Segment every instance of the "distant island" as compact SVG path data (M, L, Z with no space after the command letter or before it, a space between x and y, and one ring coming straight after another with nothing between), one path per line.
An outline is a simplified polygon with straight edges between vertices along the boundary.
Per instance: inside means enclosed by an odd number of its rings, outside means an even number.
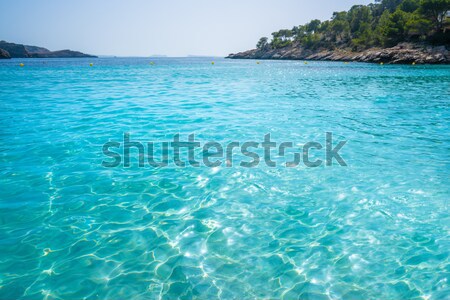
M325 21L313 20L305 25L295 26L291 29L283 29L273 33L271 41L266 37L262 37L258 42L255 49L230 55L226 58L239 59L272 59L305 60L351 61L381 63L404 64L450 64L450 0L377 0L369 5L355 5L349 11L335 12L330 20Z
M67 50L51 51L45 48L41 47L25 45L12 43L4 41L0 41L0 59L21 58L83 58L90 57L92 58L97 56L85 54L77 51Z

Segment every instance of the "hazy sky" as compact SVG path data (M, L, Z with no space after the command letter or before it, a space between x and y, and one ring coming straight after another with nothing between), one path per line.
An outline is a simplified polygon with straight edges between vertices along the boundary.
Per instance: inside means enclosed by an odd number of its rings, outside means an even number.
M98 55L139 56L149 56L155 54L163 54L171 56L202 55L210 55L223 56L230 53L253 48L260 36L269 36L272 32L282 28L291 28L295 25L303 24L314 18L324 20L329 19L334 11L348 10L354 4L369 4L371 0L222 0L95 0L0 0L0 40L42 46L51 50L70 49Z

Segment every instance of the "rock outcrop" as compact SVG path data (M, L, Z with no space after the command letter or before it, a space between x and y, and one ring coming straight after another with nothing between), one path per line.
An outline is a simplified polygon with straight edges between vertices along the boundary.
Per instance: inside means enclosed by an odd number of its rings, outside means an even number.
M82 57L96 57L91 55L85 54L77 51L65 50L55 51L51 51L45 48L33 46L11 43L4 41L0 41L0 48L9 53L10 58L68 58L77 57L75 58Z
M0 59L10 59L11 57L8 51L4 50L5 49L0 49Z
M343 49L337 49L332 51L328 50L318 50L314 51L306 49L298 45L277 49L260 50L256 49L235 54L231 54L226 58L237 59L273 59L296 60L342 61L350 61L376 63L397 64L409 64L413 63L420 64L450 64L450 53L446 46L434 46L403 43L394 47L381 49L375 48L359 52L354 52Z
M0 41L0 48L7 51L9 54L11 58L24 58L28 57L28 52L25 47L24 45L19 44L9 43L4 41Z

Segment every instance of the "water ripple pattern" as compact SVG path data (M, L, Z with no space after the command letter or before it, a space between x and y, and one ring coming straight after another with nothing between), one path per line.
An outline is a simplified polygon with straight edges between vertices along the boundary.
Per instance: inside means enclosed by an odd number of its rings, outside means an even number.
M237 61L197 58L175 59L123 59L101 59L91 61L84 59L27 59L0 61L0 299L437 299L450 299L450 223L448 202L450 191L450 66L384 66L354 63L301 62ZM102 167L102 145L111 139L120 141L124 132L130 132L133 138L145 141L169 140L173 135L195 133L201 141L261 141L266 132L277 142L292 141L300 145L309 141L323 142L327 131L348 142L341 153L349 166L309 168L260 167L174 168Z

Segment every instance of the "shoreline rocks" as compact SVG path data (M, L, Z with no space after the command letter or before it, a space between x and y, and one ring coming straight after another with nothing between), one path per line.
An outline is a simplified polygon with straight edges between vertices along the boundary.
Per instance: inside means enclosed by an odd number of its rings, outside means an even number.
M11 57L8 51L4 50L5 49L0 49L0 59L10 59Z
M341 61L349 61L375 63L396 64L409 64L413 63L420 64L450 64L450 53L446 46L439 46L423 45L403 43L391 48L373 48L358 52L353 52L345 49L327 50L314 50L305 49L298 45L293 45L285 48L264 50L255 49L230 55L226 58L235 59L256 59L295 60Z

